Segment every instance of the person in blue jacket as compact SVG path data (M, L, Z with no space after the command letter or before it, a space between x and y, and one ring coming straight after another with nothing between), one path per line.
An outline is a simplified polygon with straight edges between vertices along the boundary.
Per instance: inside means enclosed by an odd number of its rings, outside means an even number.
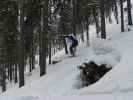
M64 37L68 46L69 46L69 50L71 55L74 56L75 56L76 48L78 45L78 41L76 37L72 34L68 35L65 35Z

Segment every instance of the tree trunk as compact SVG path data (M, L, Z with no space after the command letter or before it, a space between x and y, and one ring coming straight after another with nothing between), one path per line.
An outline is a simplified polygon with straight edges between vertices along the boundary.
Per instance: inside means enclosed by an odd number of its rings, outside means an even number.
M80 20L81 32L81 39L83 43L84 41L84 30L82 22Z
M5 64L0 64L0 66L2 69L2 92L6 91L6 73L5 70L6 72L5 68Z
M42 76L46 74L46 58L47 54L46 56L47 50L47 41L48 27L48 6L49 0L44 0L44 2L42 12L42 16L43 22L42 29L40 37L40 65L39 63L40 67L40 76Z
M123 0L120 0L120 4L121 14L121 32L124 32L124 18L123 5Z
M49 52L48 50L49 56L49 64L51 64L51 58L52 60L51 56L52 58L51 51L51 40L49 40Z
M17 69L18 65L16 63L14 66L14 72L15 70L14 75L15 79L15 83L19 82L18 81Z
M114 1L115 11L115 17L118 25L119 22L118 19L118 12L117 1L116 0Z
M97 38L99 36L100 26L99 27L99 22L98 15L95 8L93 8L93 15L95 22L96 30Z
M30 55L29 59L30 69L30 73L35 67L35 51L33 43L35 42L31 41L33 42L32 45Z
M32 56L31 54L32 63L31 61L32 66L32 70L35 69L35 50L33 45L32 50Z
M18 1L19 5L19 10L18 8L19 12L18 10L20 18L19 21L19 32L20 38L18 46L19 48L19 87L20 87L24 86L25 82L24 77L24 65L25 67L24 60L24 40L23 27L24 21L23 8L23 0L20 0Z
M102 39L106 39L106 30L105 17L105 4L104 6L105 2L104 0L100 0L100 5L101 19L101 37Z
M73 33L76 37L76 17L77 19L76 12L76 0L73 0Z
M89 21L87 16L86 21L86 32L87 30L86 34L87 42L87 46L89 46Z
M132 25L132 19L131 6L131 0L127 0L127 5L128 17L128 25Z

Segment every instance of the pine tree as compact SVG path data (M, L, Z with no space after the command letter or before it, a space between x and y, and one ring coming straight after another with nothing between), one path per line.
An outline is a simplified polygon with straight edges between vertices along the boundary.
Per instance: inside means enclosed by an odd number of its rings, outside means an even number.
M128 25L132 25L132 19L131 6L131 0L127 0L127 6L128 18Z
M1 68L3 75L2 73L3 85L2 83L3 87L3 91L7 90L6 89L6 82L3 82L7 79L11 81L13 80L13 72L14 74L13 70L14 66L16 63L15 64L16 54L16 50L15 52L16 46L16 40L17 24L17 2L15 1L5 0L7 1L1 1L0 6L1 8L2 6L0 13L1 13L0 16L1 22L0 20L1 26L0 24L1 28L0 30L1 36L0 42L1 42L0 48L3 48L0 50L0 54L3 54L1 55L0 56L1 60L2 60L0 64L1 64L2 70ZM5 72L7 71L8 73Z
M123 0L120 0L120 4L121 16L121 32L124 32L124 18L123 5Z
M114 2L114 8L115 18L117 22L117 25L119 23L118 16L118 11L117 0L114 0L113 4Z
M105 17L105 0L100 0L100 7L101 21L101 37L102 39L106 39L106 30Z
M24 86L25 82L24 75L24 66L25 68L24 60L24 36L23 32L24 28L23 30L24 26L23 27L24 23L24 11L23 13L24 5L23 7L24 3L23 0L18 0L18 4L19 2L18 6L19 4L18 10L20 18L19 23L19 39L20 37L18 46L19 48L19 87L20 87Z
M72 24L73 20L72 17L73 19L72 14L71 2L66 0L62 1L64 2L60 2L61 4L60 9L61 7L60 16L61 16L59 24L59 32L62 36L65 35L66 35L72 32L72 26L73 28ZM65 53L68 54L67 45L66 46L66 42L63 38L63 42L65 49Z
M35 55L38 45L37 47L38 43L37 40L40 21L40 1L38 0L27 0L27 2L25 2L24 7L25 20L24 21L24 39L25 43L24 41L25 57L25 63L28 59L29 63L28 63L30 67L29 68L30 73L35 67Z
M77 8L76 10L77 6L77 0L72 0L73 4L73 20L72 25L73 23L73 32L76 37L76 30L77 18Z
M45 0L41 3L43 3L42 15L43 21L42 30L40 36L40 76L44 76L42 75L46 74L46 63L47 49L47 42L48 28L48 8L49 0Z

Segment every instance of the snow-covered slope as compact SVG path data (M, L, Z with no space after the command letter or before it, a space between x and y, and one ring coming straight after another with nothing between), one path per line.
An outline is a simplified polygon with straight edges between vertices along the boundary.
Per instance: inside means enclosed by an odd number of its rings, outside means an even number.
M56 99L63 98L59 96L65 96L64 98L77 98L77 96L79 96L78 98L85 98L83 99L91 98L91 100L101 100L105 99L112 100L130 100L133 96L133 60L132 62L133 56L133 31L129 31L131 32L120 33L120 32L115 34L108 40L104 40L92 39L91 41L91 45L90 47L86 47L86 46L82 44L78 49L77 54L79 56L72 58L68 58L67 56L63 56L63 52L58 53L58 58L60 54L63 60L61 62L51 66L48 66L50 70L48 72L45 76L19 89L14 89L4 93L0 95L0 100L39 100L52 99ZM98 63L106 63L111 65L115 67L109 72L101 79L96 83L88 87L81 89L77 89L76 86L78 83L77 77L79 73L77 66L81 64L86 61L88 62L90 60L94 60ZM112 27L110 28L114 28L116 27Z
M27 82L27 85L19 89L18 88L12 89L0 95L0 100L69 100L75 100L73 99L80 100L113 100L132 100L133 98L133 44L133 26L131 27L131 31L122 33L120 31L120 25L112 24L107 24L107 26L108 40L103 40L95 39L94 37L92 38L90 43L90 47L86 47L82 42L78 48L77 53L77 57L71 58L65 56L63 51L60 52L55 55L54 59L61 59L62 61L54 65L51 65L47 66L47 73L44 77L40 77L42 78L32 76L30 80L32 80ZM114 68L110 71L103 77L97 82L91 86L80 89L77 89L77 86L80 85L80 81L76 78L79 74L79 70L76 67L84 62L87 62L91 60L94 60L97 64L104 63L108 64Z

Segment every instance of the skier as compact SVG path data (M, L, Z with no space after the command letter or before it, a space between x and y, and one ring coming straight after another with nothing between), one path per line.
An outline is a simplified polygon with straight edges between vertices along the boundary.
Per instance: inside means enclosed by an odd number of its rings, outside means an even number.
M64 37L66 41L67 47L69 46L69 49L71 56L75 56L76 48L78 45L78 41L74 35L72 34L68 35L64 35Z

